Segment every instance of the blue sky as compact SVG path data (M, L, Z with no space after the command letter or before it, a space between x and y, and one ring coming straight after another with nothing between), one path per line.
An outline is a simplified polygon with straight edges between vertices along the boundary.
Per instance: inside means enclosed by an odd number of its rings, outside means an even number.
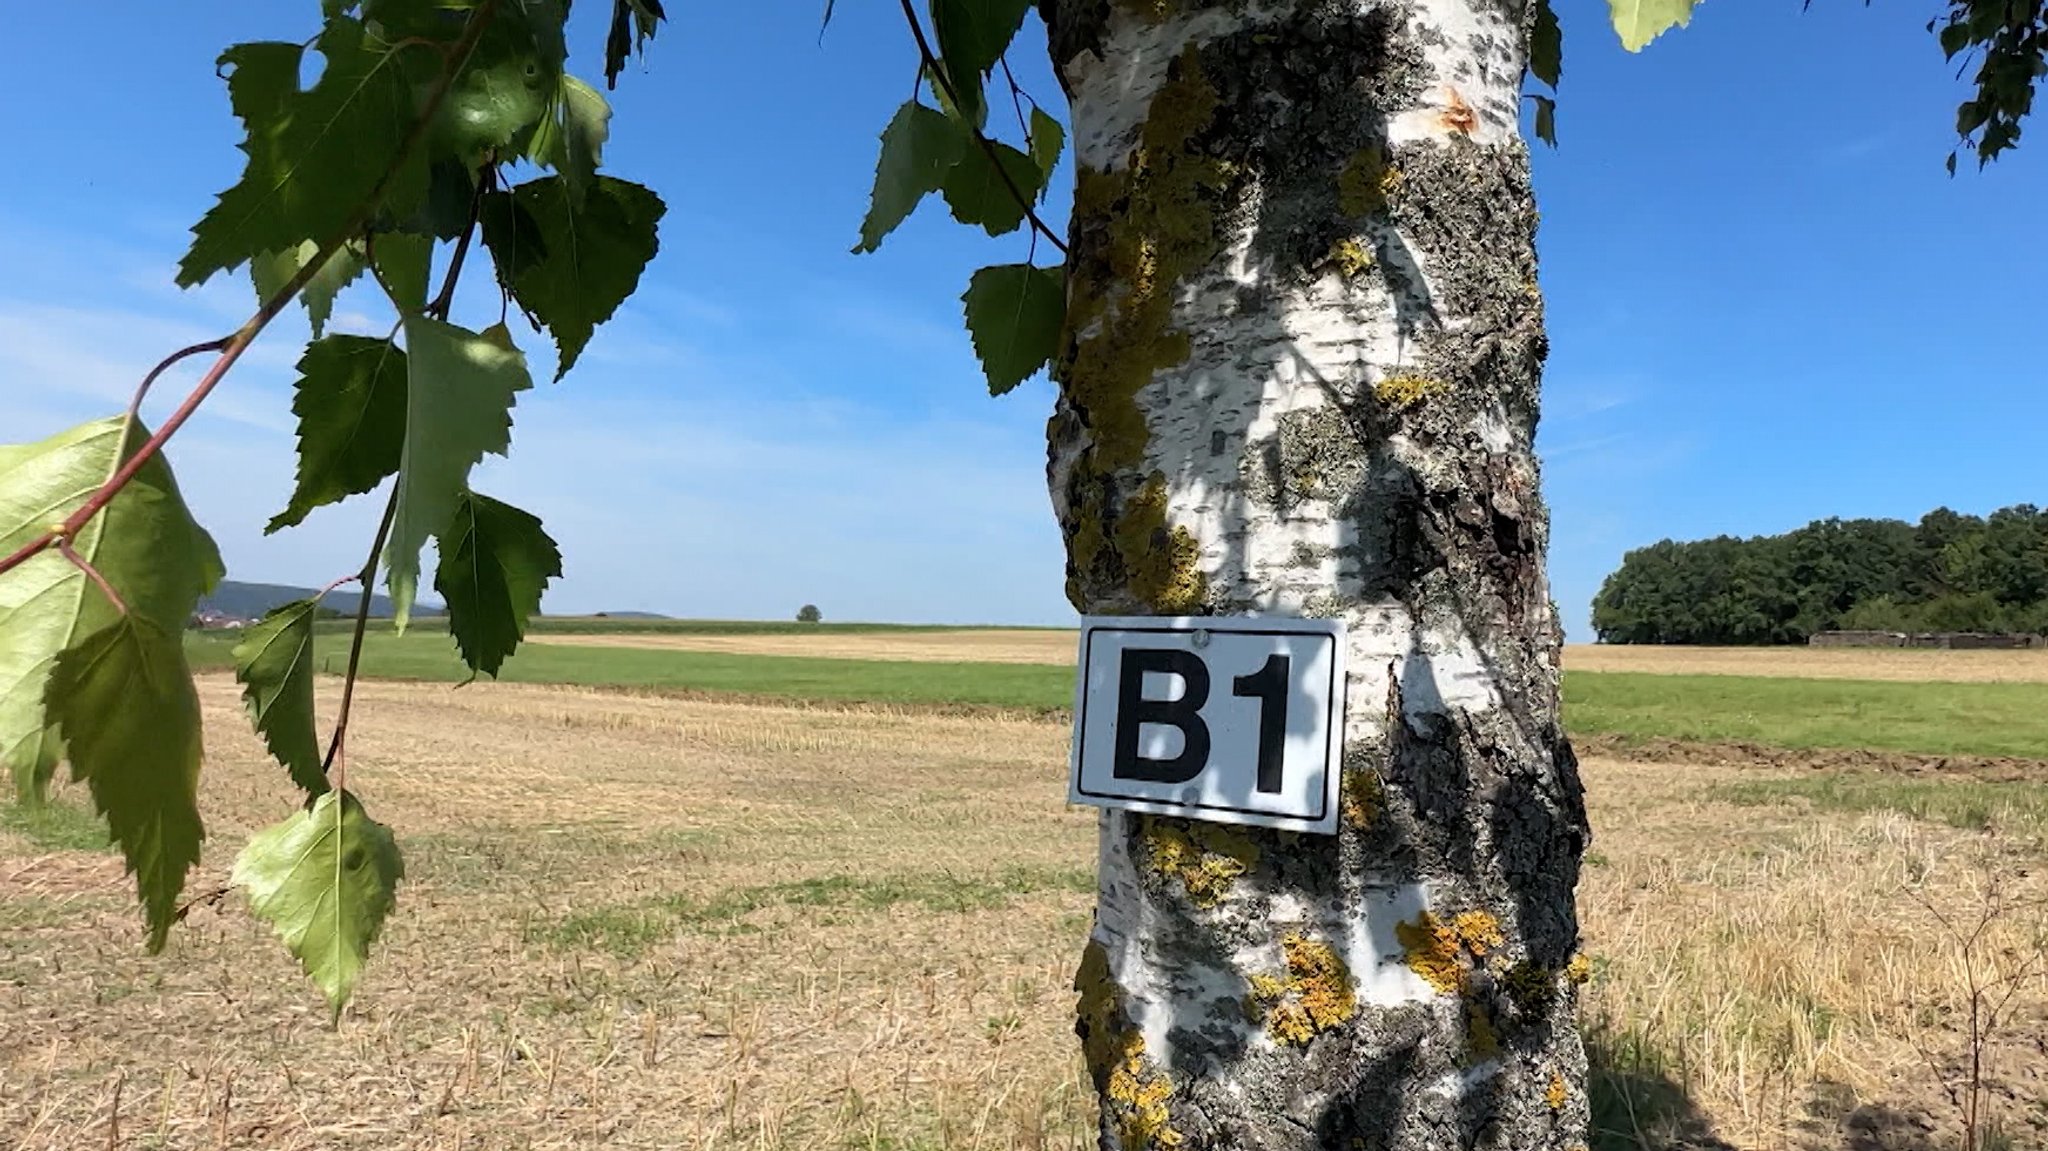
M1939 504L1976 512L2043 497L2048 378L2034 340L2048 251L2037 213L2048 185L2047 143L1950 180L1942 168L1962 87L1923 27L1935 4L1710 0L1688 27L1633 57L1616 46L1597 0L1560 0L1567 35L1557 151L1536 156L1552 346L1540 443L1553 516L1552 577L1573 638L1584 639L1589 599L1625 550L1664 538L1782 531L1823 515L1914 517ZM876 135L910 87L914 55L889 0L843 0L821 45L815 0L683 3L646 62L622 78L607 167L668 199L662 251L634 302L600 333L571 377L521 397L512 461L488 464L477 487L542 515L568 559L545 608L780 618L813 601L832 619L1067 623L1059 541L1043 486L1044 379L991 401L958 323L958 296L975 266L1023 258L1022 235L992 241L927 207L874 256L850 256L872 173ZM239 277L181 294L170 281L186 228L239 173L238 134L211 62L234 39L304 39L316 18L314 0L221 0L185 6L34 5L15 13L0 46L0 86L18 162L0 167L0 440L17 443L120 408L138 375L168 349L232 329L254 301ZM289 390L304 325L281 322L173 445L172 462L238 579L320 584L358 566L380 505L360 498L267 540L260 527L287 495L293 466ZM595 75L603 6L586 0L573 32L578 71ZM1033 50L1017 51L1026 87L1055 104L1058 90ZM162 385L159 415L189 374ZM521 335L544 370L543 340Z

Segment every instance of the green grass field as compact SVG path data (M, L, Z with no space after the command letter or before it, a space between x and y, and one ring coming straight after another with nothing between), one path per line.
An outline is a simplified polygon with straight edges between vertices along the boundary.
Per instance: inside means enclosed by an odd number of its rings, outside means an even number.
M2048 758L2048 684L1907 682L1569 672L1564 681L1567 727L1575 733L1696 742L1752 742L1790 748L1862 748L1911 753Z
M1566 719L1573 734L1707 742L1751 742L1789 748L1866 748L1914 754L2000 756L2048 760L2048 684L1925 683L1576 672L1565 678ZM805 700L929 705L964 704L1049 712L1071 706L1074 672L1064 666L829 659L649 649L535 645L525 646L503 669L504 681L685 690ZM379 631L368 638L362 669L370 677L457 683L468 677L447 635L417 630L402 637ZM231 637L208 634L187 639L195 667L230 667ZM346 641L341 635L322 634L315 652L322 671L337 675L346 664Z
M578 635L757 635L880 634L955 631L975 625L901 624L852 622L799 623L792 621L704 620L577 616L541 616L528 621L527 634ZM353 630L353 620L346 618L320 619L315 629L326 634L347 634ZM391 633L392 625L387 619L370 621L369 630L373 633ZM1003 631L1057 631L1061 628L1003 625ZM430 617L420 625L431 628L439 625Z
M536 644L526 646L502 668L501 681L649 689L675 689L815 701L934 705L975 705L1044 712L1071 706L1074 679L1072 669L1049 665L850 660L627 648ZM362 672L367 677L458 683L470 677L448 635L416 630L405 636L373 632L365 642ZM188 654L197 668L231 668L232 638L208 635L188 639ZM319 635L316 640L316 662L322 673L339 674L346 668L347 640L341 635Z

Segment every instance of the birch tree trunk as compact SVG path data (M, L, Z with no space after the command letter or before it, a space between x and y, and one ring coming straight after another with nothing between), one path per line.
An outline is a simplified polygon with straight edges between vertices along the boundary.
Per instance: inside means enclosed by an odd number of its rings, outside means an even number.
M1067 545L1069 599L1088 614L1298 614L1346 621L1350 668L1341 835L1330 838L1106 812L1100 822L1100 903L1077 981L1080 1034L1100 1100L1106 1149L1567 1149L1586 1141L1585 1056L1574 1025L1577 872L1588 835L1575 761L1559 724L1559 635L1543 569L1548 527L1532 448L1544 338L1533 241L1536 218L1517 112L1533 13L1523 0L1041 0L1072 114L1078 172L1060 399L1049 429L1049 483Z

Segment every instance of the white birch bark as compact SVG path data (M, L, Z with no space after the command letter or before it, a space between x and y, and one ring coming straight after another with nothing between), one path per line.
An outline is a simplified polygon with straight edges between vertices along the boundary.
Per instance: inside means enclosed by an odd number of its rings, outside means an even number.
M1084 613L1303 614L1344 619L1349 638L1345 829L1335 840L1108 813L1101 820L1099 910L1080 976L1080 1031L1103 1108L1105 1148L1572 1148L1585 1144L1584 1054L1573 1024L1576 877L1587 834L1576 769L1558 721L1558 631L1543 569L1547 530L1532 447L1544 340L1533 243L1535 216L1518 116L1530 16L1524 0L1044 0L1056 64L1071 101L1078 184L1061 400L1049 428L1049 485L1069 546L1069 595Z

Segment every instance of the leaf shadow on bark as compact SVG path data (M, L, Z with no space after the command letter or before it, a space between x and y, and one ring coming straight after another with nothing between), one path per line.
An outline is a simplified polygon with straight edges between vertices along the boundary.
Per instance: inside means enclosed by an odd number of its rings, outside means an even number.
M1494 911L1541 970L1562 971L1580 943L1572 896L1589 834L1575 760L1557 719L1557 643L1542 570L1543 514L1525 458L1534 429L1532 359L1541 362L1540 310L1468 308L1475 291L1497 304L1500 268L1468 264L1474 249L1528 243L1528 234L1465 234L1450 256L1468 260L1438 300L1423 269L1442 270L1444 236L1471 221L1447 208L1412 240L1385 212L1392 174L1387 107L1413 107L1426 78L1415 45L1400 43L1387 8L1300 4L1293 25L1219 37L1201 48L1218 113L1190 145L1238 173L1258 191L1218 221L1250 239L1249 269L1178 284L1191 349L1178 385L1198 395L1166 412L1153 441L1186 445L1184 459L1156 459L1172 491L1204 493L1201 511L1221 526L1200 557L1208 613L1334 613L1398 604L1417 625L1406 642L1388 637L1384 672L1353 667L1353 682L1388 683L1383 734L1346 745L1343 770L1374 773L1382 794L1372 820L1332 838L1250 829L1260 862L1224 915L1191 910L1171 880L1139 871L1130 934L1104 939L1112 970L1147 971L1146 1010L1167 1010L1175 1124L1189 1147L1332 1148L1549 1147L1571 1141L1529 1077L1539 1065L1575 1072L1588 1057L1599 1147L1724 1149L1676 1082L1591 1034L1583 1049L1550 1010L1507 1017L1498 1040L1519 1072L1505 1075L1466 1033L1464 996L1383 997L1296 1047L1258 1043L1244 1016L1252 971L1286 973L1275 940L1297 927L1330 944L1360 981L1397 979L1408 957L1375 934L1367 902L1417 881L1453 905ZM1462 321L1446 349L1461 384L1427 412L1379 398L1374 376L1416 369L1415 345L1444 335L1446 313ZM1354 237L1372 249L1368 267L1388 299L1324 299L1332 256ZM1106 813L1103 850L1142 864L1147 857L1134 820ZM1467 429L1497 401L1512 444L1491 454ZM1320 388L1327 404L1273 408L1265 385ZM1254 548L1284 526L1302 540L1290 558ZM1447 643L1480 664L1439 683ZM1507 167L1473 197L1527 191ZM1481 223L1513 227L1521 216L1480 204ZM1693 1143L1646 1143L1651 1130L1694 1131ZM1322 321L1307 330L1281 301L1298 299ZM1473 679L1490 684L1494 705L1471 707Z
M1384 743L1347 746L1345 771L1375 771L1386 789L1386 814L1373 829L1329 839L1255 832L1275 889L1295 893L1313 908L1317 934L1334 943L1354 972L1367 973L1391 960L1385 949L1359 950L1347 924L1386 875L1417 875L1435 887L1503 905L1534 963L1561 970L1580 944L1572 897L1589 834L1575 757L1552 708L1530 703L1557 673L1554 652L1513 636L1502 605L1527 613L1543 586L1535 548L1504 545L1491 516L1465 516L1388 447L1393 417L1360 380L1334 381L1322 376L1277 315L1240 318L1230 331L1234 348L1256 347L1323 391L1355 449L1349 465L1338 452L1312 462L1350 486L1331 513L1340 523L1339 563L1360 584L1360 601L1400 603L1415 619L1434 618L1466 636L1502 706L1478 716L1451 702L1461 685L1439 682L1439 665L1418 627L1404 652L1390 654ZM1526 1087L1499 1075L1467 1081L1437 1046L1421 1010L1376 1010L1371 1026L1318 1036L1306 1052L1280 1055L1323 1065L1307 1077L1275 1068L1277 1081L1314 1082L1331 1089L1317 1115L1282 1120L1302 1146L1381 1146L1388 1109L1421 1081L1461 1083L1414 1121L1457 1131L1398 1146L1474 1145L1526 1110ZM1596 1029L1585 1035L1594 1151L1729 1151L1678 1083L1643 1053ZM1246 444L1241 466L1275 497L1270 508L1226 508L1226 518L1245 523L1254 512L1287 518L1306 510L1287 480L1301 460L1282 458L1276 437L1252 444L1247 432L1254 407L1210 409L1223 443ZM1210 610L1259 612L1284 607L1291 591L1254 572L1249 531L1225 534L1220 555L1205 557L1214 578ZM1255 1062L1277 1056L1249 1053L1243 1031L1193 1015L1174 1022L1175 1050L1256 1076ZM1234 939L1183 930L1168 945L1210 972L1235 973ZM1543 1050L1577 1046L1555 1035L1548 1020L1531 1020L1502 1034L1506 1046ZM1191 485L1201 466L1190 460L1175 481ZM1188 1100L1199 1118L1203 1089L1194 1087ZM1278 1099L1269 1114L1287 1115L1292 1104ZM1189 917L1162 914L1158 921L1188 925ZM1476 497L1490 507L1484 472ZM1352 710L1377 703L1352 698Z

